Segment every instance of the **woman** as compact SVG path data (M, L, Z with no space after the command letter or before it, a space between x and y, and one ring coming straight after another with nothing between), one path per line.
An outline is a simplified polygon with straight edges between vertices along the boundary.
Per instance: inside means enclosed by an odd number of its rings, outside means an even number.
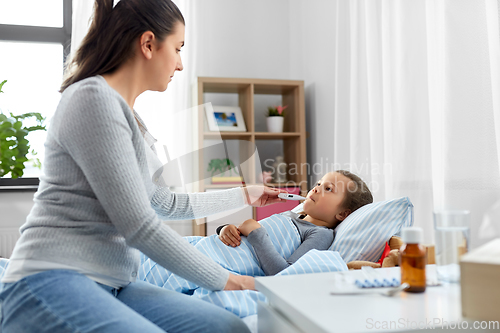
M139 250L173 272L208 289L215 290L254 289L253 277L233 275L202 255L162 222L158 216L168 219L187 219L204 216L249 204L261 206L281 201L277 196L279 191L261 187L239 188L217 192L194 194L175 194L151 181L147 161L153 152L144 143L145 128L133 110L135 99L146 90L165 91L175 72L183 69L179 53L184 43L184 20L178 8L169 0L122 0L113 7L113 0L96 0L92 25L75 56L61 89L63 93L47 135L44 173L34 200L35 204L24 225L3 280L4 285L0 295L3 333L20 332L189 332L193 331L244 332L249 330L241 320L227 311L202 301L136 281L139 264Z

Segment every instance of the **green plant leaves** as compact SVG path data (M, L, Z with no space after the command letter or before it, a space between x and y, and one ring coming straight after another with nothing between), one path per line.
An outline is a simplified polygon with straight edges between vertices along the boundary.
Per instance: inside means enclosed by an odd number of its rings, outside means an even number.
M8 140L7 142L6 140L4 144L3 142L2 148L10 149L12 147L16 146L16 141L12 140Z
M42 123L46 120L40 113L32 112L14 116L11 112L9 117L0 112L0 178L10 173L12 178L16 178L20 177L24 174L25 162L30 161L26 156L30 149L29 141L25 138L31 131L46 130L46 126ZM35 118L38 125L27 127L23 125L23 120L28 118ZM35 166L41 167L39 159L35 157L34 162ZM0 85L0 91L5 81L4 80ZM33 155L37 154L32 150Z
M47 128L44 126L36 125L38 126L32 126L27 128L25 127L24 129L29 132L39 130L44 130Z
M2 89L3 85L8 81L6 80L5 80L1 82L0 85L0 93L3 93Z
M16 130L10 127L6 128L0 129L0 140L9 138L10 137L15 136L17 132Z
M17 130L16 136L20 142L29 132L26 130L21 128ZM27 141L26 139L25 141Z
M40 113L32 112L28 113L27 113L19 115L13 115L12 113L10 114L12 118L13 118L16 120L24 119L26 118L35 117L37 121L37 122L42 123L45 119Z
M0 124L0 129L13 127L13 125L15 122L15 120L11 118L8 118Z

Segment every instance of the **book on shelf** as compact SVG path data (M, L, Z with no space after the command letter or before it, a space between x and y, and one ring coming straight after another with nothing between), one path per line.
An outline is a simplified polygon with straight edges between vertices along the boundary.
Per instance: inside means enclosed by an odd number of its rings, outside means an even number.
M211 178L212 184L244 184L244 182L243 177L237 176L216 176Z

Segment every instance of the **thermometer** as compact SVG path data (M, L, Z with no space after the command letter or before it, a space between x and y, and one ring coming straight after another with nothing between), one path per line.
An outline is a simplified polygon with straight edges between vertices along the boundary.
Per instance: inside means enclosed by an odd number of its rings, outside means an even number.
M278 196L280 198L288 200L305 200L306 198L299 195L292 194L286 193L279 193Z

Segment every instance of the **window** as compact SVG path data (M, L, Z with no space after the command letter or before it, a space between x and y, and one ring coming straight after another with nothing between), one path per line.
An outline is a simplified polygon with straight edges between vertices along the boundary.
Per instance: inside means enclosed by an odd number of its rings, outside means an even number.
M20 1L4 0L0 0L0 24L31 26L50 27L63 28L63 0L46 0L42 1L38 0L26 0Z
M72 0L26 0L22 1L0 0L0 57L0 81L7 80L3 88L4 93L0 97L0 108L4 114L20 114L28 112L38 112L47 118L47 125L57 106L60 96L58 91L62 82L64 62L68 54L71 37ZM41 170L33 166L33 163L26 162L23 179L14 179L4 178L0 179L0 189L13 188L19 189L27 185L36 187ZM43 165L44 147L46 132L38 131L28 134L31 148L35 150L37 156Z

